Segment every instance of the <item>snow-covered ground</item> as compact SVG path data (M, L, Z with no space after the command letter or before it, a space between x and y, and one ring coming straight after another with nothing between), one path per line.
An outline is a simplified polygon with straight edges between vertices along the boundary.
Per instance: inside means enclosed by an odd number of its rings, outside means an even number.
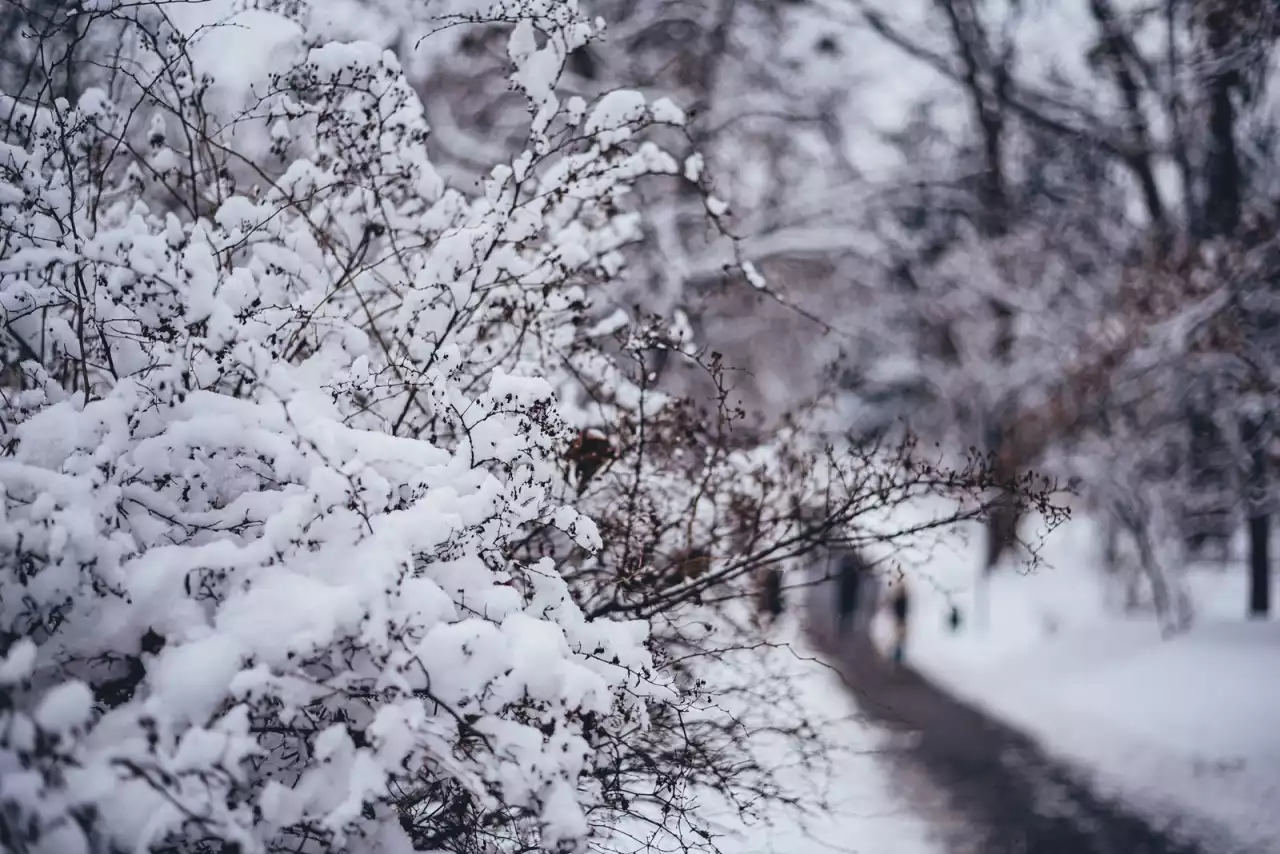
M986 597L987 620L974 624L978 541L952 542L936 551L914 572L911 656L918 668L957 694L1040 739L1046 748L1095 773L1097 783L1152 815L1223 827L1255 851L1280 851L1280 661L1280 623L1245 620L1246 577L1241 565L1189 570L1188 580L1197 608L1197 623L1190 633L1163 641L1150 615L1124 616L1106 607L1096 571L1095 528L1084 520L1069 523L1047 538L1044 554L1048 565L1026 574L1009 569L992 577ZM945 623L950 600L960 605L964 623L953 635Z
M729 812L715 823L716 843L723 854L862 854L945 854L931 839L931 825L895 788L882 754L889 745L886 732L861 720L855 705L835 673L817 662L817 653L807 644L793 613L779 629L781 645L769 652L767 666L775 674L783 667L794 676L792 703L821 727L827 749L815 767L797 765L785 746L759 748L761 758L780 769L776 779L800 797L807 808L805 816L779 815L747 826ZM739 716L746 710L728 709Z

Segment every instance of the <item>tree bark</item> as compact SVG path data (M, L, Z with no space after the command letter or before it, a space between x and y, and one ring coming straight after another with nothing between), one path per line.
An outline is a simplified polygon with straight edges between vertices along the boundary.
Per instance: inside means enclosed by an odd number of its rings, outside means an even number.
M1248 613L1253 618L1267 618L1270 610L1271 569L1269 556L1270 518L1267 496L1270 484L1266 456L1266 431L1258 418L1247 418L1243 431L1244 446L1250 455L1250 464L1245 483L1245 495L1248 514L1250 587Z
M1250 552L1250 593L1249 608L1250 616L1257 618L1267 618L1270 610L1270 587L1271 573L1269 557L1269 515L1264 514L1250 518L1249 523L1251 547Z
M1238 24L1226 6L1220 6L1207 13L1204 21L1208 48L1215 65L1207 80L1210 109L1209 121L1210 143L1205 167L1207 188L1204 216L1205 229L1209 237L1237 236L1240 228L1243 193L1243 177L1235 137L1237 119L1234 96L1241 83L1240 73L1233 68L1231 53ZM1265 457L1269 434L1264 420L1250 414L1241 420L1241 437L1250 461L1243 478L1244 504L1248 517L1250 581L1249 614L1264 617L1269 611L1270 575L1269 545L1270 535L1269 493L1270 486ZM1249 322L1249 332L1257 333L1256 323Z

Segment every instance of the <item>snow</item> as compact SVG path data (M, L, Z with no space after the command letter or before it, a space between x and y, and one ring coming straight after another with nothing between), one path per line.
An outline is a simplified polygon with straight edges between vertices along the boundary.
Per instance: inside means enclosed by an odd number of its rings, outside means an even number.
M6 656L0 663L0 684L9 685L29 677L32 669L36 661L37 651L36 645L28 638L21 638L12 644Z
M151 676L154 693L150 703L158 707L167 707L177 718L186 722L202 722L216 711L228 686L240 671L242 662L242 652L238 644L230 637L212 636L201 640L166 649L161 655Z
M684 177L691 182L696 182L701 178L704 168L704 159L702 155L696 153L687 157L684 164Z
M83 725L89 719L93 696L91 690L82 682L74 681L64 683L53 689L43 698L34 715L35 722L46 730L56 733L65 733Z
M1095 527L1083 520L1070 522L1044 541L1045 566L1027 574L1006 567L991 577L982 609L978 595L975 537L966 545L957 539L937 550L915 573L910 656L918 668L945 687L1040 740L1046 748L1092 773L1101 789L1134 805L1157 821L1178 817L1212 836L1225 831L1253 850L1280 848L1280 817L1273 808L1280 794L1280 684L1275 678L1275 662L1280 659L1280 621L1245 621L1246 579L1243 566L1194 567L1186 578L1197 607L1197 621L1190 632L1163 641L1150 614L1126 616L1108 608L1093 564ZM959 605L964 621L958 634L951 634L944 621L951 601Z
M229 118L243 110L254 89L265 91L264 81L273 73L287 66L301 48L303 33L297 23L282 15L260 9L235 9L236 4L223 0L206 3L171 3L176 24L192 37L190 52L193 64L200 68L217 68L208 98L221 117ZM229 56L235 56L235 62L224 61Z
M762 290L767 289L767 281L752 262L748 261L743 263L742 268L744 275L751 286L758 290Z
M889 733L866 723L836 673L818 663L818 654L809 646L795 620L787 617L778 627L777 645L767 655L767 669L773 674L784 668L794 681L795 695L791 699L802 713L819 722L825 746L823 760L814 767L803 766L784 744L765 744L757 756L778 769L774 780L803 797L808 813L771 816L763 822L745 823L732 813L707 811L718 835L716 843L722 854L809 854L813 852L869 852L890 851L894 854L942 854L943 849L933 841L931 825L897 791L882 754L889 745ZM730 703L724 709L737 715L746 712ZM740 672L733 679L745 678Z

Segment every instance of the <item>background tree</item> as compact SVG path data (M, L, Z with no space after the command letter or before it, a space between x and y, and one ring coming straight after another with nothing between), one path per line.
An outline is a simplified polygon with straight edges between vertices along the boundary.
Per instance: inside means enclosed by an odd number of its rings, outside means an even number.
M1261 159L1248 167L1239 142L1247 126L1251 139L1269 139L1275 119L1259 94L1265 86L1274 26L1266 4L1167 3L1157 10L1093 0L1043 9L1015 2L937 2L916 22L908 11L870 2L857 4L868 30L929 68L968 100L968 130L952 156L962 166L948 184L948 207L915 201L886 219L891 234L922 234L915 257L897 240L896 270L910 270L912 285L905 290L902 349L946 356L923 373L947 378L963 352L976 354L974 376L1008 376L981 361L991 352L1018 351L1029 373L1047 380L999 393L975 394L973 385L924 381L1005 414L991 430L949 415L929 416L974 443L986 438L1035 450L1035 457L1010 459L1016 470L1036 462L1044 447L1010 436L1008 424L1044 422L1019 414L1043 405L1080 367L1082 355L1108 353L1107 377L1085 423L1073 415L1062 441L1078 436L1077 427L1114 437L1103 446L1120 453L1140 453L1117 443L1105 416L1119 416L1131 397L1120 392L1153 371L1152 353L1161 353L1170 390L1143 396L1146 430L1159 424L1170 462L1142 469L1166 487L1179 485L1159 542L1174 540L1181 525L1197 540L1226 534L1219 519L1231 508L1244 508L1251 521L1252 610L1262 609L1269 576L1266 461L1270 430L1263 415L1276 403L1264 376L1271 372L1266 279L1221 262L1222 256L1249 255L1263 231L1245 225L1245 210L1265 220L1272 205ZM939 249L936 234L955 247L965 240L991 254L991 199L1002 198L1021 234L1017 249L1000 233L1007 259L997 279L985 272L945 276L948 250ZM927 314L943 292L966 320L948 327L910 320ZM1027 51L1050 26L1068 44L1047 58ZM1003 326L970 322L993 294L1005 313ZM1123 354L1103 331L1116 325L1127 329ZM999 513L992 524L990 559L998 558L1001 542ZM924 217L960 224L921 229ZM1190 442L1175 435L1179 421L1190 426ZM932 289L918 284L931 274L945 283ZM1038 289L1061 296L1030 299Z

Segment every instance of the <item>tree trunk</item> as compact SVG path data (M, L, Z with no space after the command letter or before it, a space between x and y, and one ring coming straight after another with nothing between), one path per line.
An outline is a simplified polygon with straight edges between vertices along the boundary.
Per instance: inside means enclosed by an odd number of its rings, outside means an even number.
M1016 544L1018 527L1021 515L1016 492L1019 461L1011 446L1014 437L1009 436L1007 422L1009 418L1007 412L1000 411L990 414L991 419L985 432L984 442L993 460L993 473L998 492L992 501L987 513L984 526L986 544L983 575L991 573L1006 552Z
M1168 637L1184 627L1175 605L1175 595L1172 584L1157 557L1145 521L1137 521L1130 528L1139 552L1140 567L1151 588L1153 605L1164 636ZM1141 520L1141 516L1135 516L1135 520Z
M1257 618L1265 618L1269 615L1270 601L1271 572L1269 558L1270 515L1264 514L1249 518L1250 542L1250 592L1249 607L1251 616Z
M1205 23L1209 50L1222 67L1208 77L1210 143L1206 165L1207 191L1204 220L1208 236L1233 236L1239 231L1243 194L1243 177L1234 134L1237 118L1233 98L1242 81L1239 74L1228 62L1236 26L1227 7L1218 7L1207 14ZM1265 616L1269 609L1269 587L1270 583L1269 542L1270 529L1268 493L1269 485L1265 457L1268 434L1261 420L1247 415L1240 426L1244 449L1251 457L1243 479L1244 503L1248 516L1250 580L1250 615Z
M993 42L983 23L979 4L972 0L933 0L947 20L960 71L960 80L970 103L971 113L979 133L984 167L978 191L979 215L976 222L979 232L985 238L998 239L1008 233L1011 212L1004 158L1006 143L1005 111L1011 82L1010 65L1013 58L1009 44L999 45ZM1019 509L1002 495L987 518L985 528L987 543L984 573L989 573L1015 540ZM1003 370L1008 363L1014 343L1014 315L1012 309L999 299L991 299L990 307L999 330L991 356L997 370ZM984 438L987 451L997 457L1009 458L1005 444L1016 438L1008 435L1011 425L1004 422L1006 415L1017 411L1016 401L1006 400L1003 404L1004 413L987 415L992 419ZM1020 461L1009 459L1016 467Z
M1269 504L1267 500L1270 485L1266 461L1266 429L1257 419L1251 418L1246 421L1243 438L1245 446L1250 455L1250 464L1246 479L1245 497L1248 515L1250 580L1249 615L1255 618L1265 618L1269 615L1270 603L1271 570L1269 555L1270 523Z

